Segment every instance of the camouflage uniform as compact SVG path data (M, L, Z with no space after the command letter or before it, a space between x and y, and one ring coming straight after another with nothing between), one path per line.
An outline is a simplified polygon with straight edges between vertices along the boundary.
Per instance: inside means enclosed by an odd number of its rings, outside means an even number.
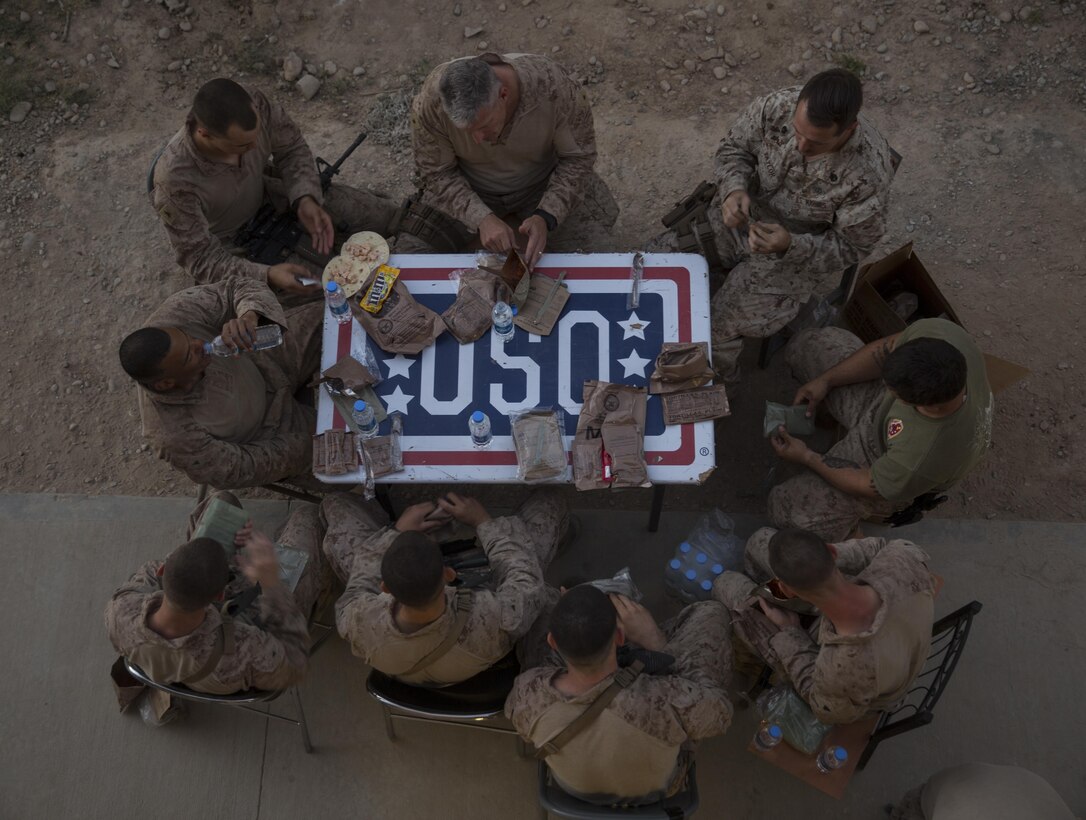
M726 692L731 673L728 613L717 602L708 601L690 605L664 630L668 641L663 651L676 657L670 673L659 675L642 674L618 695L593 722L558 751L545 759L561 788L592 802L610 803L617 797L633 803L648 802L676 793L682 786L692 742L723 733L729 726L733 711ZM557 690L553 682L565 669L555 666L543 666L523 672L517 679L504 710L520 735L539 748L567 727L613 681L610 676L583 694L571 698Z
M322 531L317 507L303 504L293 513L275 538L282 545L305 551L310 558L293 596L283 584L261 592L254 604L233 615L233 648L227 643L223 655L208 677L186 684L197 691L222 695L249 689L277 690L298 682L307 670L309 638L306 615L311 611L320 591L323 566L320 548ZM138 665L151 679L166 683L180 682L202 669L219 641L223 617L217 605L208 605L204 622L193 633L170 640L153 631L146 622L161 604L163 596L159 572L166 562L158 560L145 563L113 596L105 611L106 626L115 649ZM234 574L224 593L228 601L253 587L239 572ZM199 507L190 523L189 538L207 502ZM216 494L234 505L238 501L227 493Z
M751 597L754 587L772 575L768 565L767 543L776 530L764 528L753 535L747 545L747 567L753 576L728 571L716 579L712 595L732 612L736 633L779 673L785 676L823 724L851 723L871 712L885 710L901 700L928 657L933 619L934 583L926 564L929 556L909 541L868 538L836 543L839 570L856 582L868 585L877 590L882 602L870 629L857 635L839 636L830 620L820 616L808 630L798 627L779 628L763 615Z
M984 763L969 763L942 770L935 774L922 786L908 792L899 804L891 810L890 820L1020 820L1075 820L1075 815L1051 785L1035 773L1016 766L1000 766Z
M378 194L341 185L333 185L323 194L314 158L301 133L281 105L271 102L261 91L249 91L260 120L260 136L255 146L242 156L238 165L207 158L198 150L191 135L196 123L191 113L183 126L167 143L153 170L153 187L148 197L167 233L177 261L199 284L213 283L232 275L248 277L266 283L268 266L245 259L245 250L234 245L234 238L265 202L271 202L279 213L295 205L302 196L310 196L327 210L335 224L345 223L351 231L368 230L385 231L398 207L392 200ZM268 165L274 154L274 166Z
M796 150L792 122L801 87L779 90L755 101L737 120L716 151L715 172L718 189L707 212L721 264L731 270L712 302L713 367L725 382L738 382L738 361L744 337L768 337L781 330L813 295L824 296L836 286L843 271L868 255L885 232L890 186L894 172L890 148L876 128L861 114L856 131L840 150L807 160ZM751 254L745 230L730 229L723 225L722 206L727 195L737 190L747 191L751 198L751 220L783 225L791 235L791 245L783 254ZM674 249L676 244L673 230L653 241L652 250Z
M412 138L422 204L434 208L454 223L461 251L475 240L481 220L493 213L517 226L538 208L554 216L559 226L548 239L549 250L582 248L603 228L613 226L619 209L605 182L594 173L596 149L591 108L583 89L553 60L539 55L486 53L480 57L492 65L508 64L515 70L520 84L520 100L511 122L505 127L496 144L475 144L469 132L455 127L444 112L438 86L447 63L433 70L415 98L412 111ZM397 253L433 253L430 243L406 230L396 240Z
M446 588L446 609L439 618L416 632L405 635L395 623L395 602L391 595L381 592L380 565L386 550L400 533L386 521L379 508L349 493L326 496L321 508L328 528L323 547L328 559L348 587L336 606L338 630L351 643L353 652L371 666L408 683L429 686L444 686L465 680L499 662L529 630L551 596L543 580L543 569L548 565L567 526L567 506L557 491L536 491L513 515L489 520L478 528L477 536L488 558L493 575L488 587L475 588L470 616L457 643L442 657L411 675L404 674L442 642L455 622L456 588Z
M319 364L324 303L312 303L287 309L280 306L266 286L253 279L232 277L216 283L190 288L170 296L146 322L147 326L179 328L194 338L210 340L220 333L225 322L250 310L284 327L284 343L276 348L225 359L214 356L202 379L186 392L157 393L140 386L139 395L143 432L159 455L196 482L220 488L236 488L260 485L292 477L311 482L312 436L316 426L315 410L296 401L294 393L305 386Z

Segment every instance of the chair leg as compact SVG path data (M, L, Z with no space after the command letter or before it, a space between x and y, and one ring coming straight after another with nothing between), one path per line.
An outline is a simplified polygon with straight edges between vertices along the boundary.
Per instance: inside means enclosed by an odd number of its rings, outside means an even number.
M869 740L857 764L857 771L861 771L864 769L872 755L878 743L877 741Z
M518 734L516 737L516 747L517 753L520 758L529 758L527 746L522 737Z
M313 753L313 748L311 742L306 719L298 687L292 687L299 723L299 727L302 734L303 743L306 753Z
M394 741L397 739L394 728L392 715L390 709L382 705L382 709L386 732L387 737L390 741Z
M648 532L654 533L658 531L659 524L666 487L666 485L660 484L654 484L648 526Z

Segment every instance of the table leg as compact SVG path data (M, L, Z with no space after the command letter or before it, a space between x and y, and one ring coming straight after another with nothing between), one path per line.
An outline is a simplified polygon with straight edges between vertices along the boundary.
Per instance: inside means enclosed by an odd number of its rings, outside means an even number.
M376 484L374 488L375 489L376 499L382 508L393 522L397 519L395 509L392 503L388 487L382 484Z
M653 492L648 525L648 531L653 533L658 531L659 522L662 510L666 486L663 484L655 484L653 487Z

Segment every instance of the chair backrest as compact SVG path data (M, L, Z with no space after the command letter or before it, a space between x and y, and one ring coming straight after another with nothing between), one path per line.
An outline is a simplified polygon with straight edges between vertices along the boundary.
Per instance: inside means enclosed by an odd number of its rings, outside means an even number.
M538 778L539 789L538 794L541 807L551 814L576 820L595 820L618 817L653 818L657 820L680 820L691 817L701 804L696 778L696 763L691 759L683 789L674 795L657 802L641 806L616 806L598 805L581 800L563 790L551 776L545 761L539 761Z
M454 685L437 688L414 686L372 669L366 681L367 692L382 704L407 713L439 719L444 718L458 720L494 717L503 711L505 701L520 670L514 654L511 654L472 678Z
M127 672L143 685L166 692L174 696L191 701L211 703L240 704L263 702L273 700L281 695L284 690L260 690L252 689L230 694L215 694L199 692L180 684L169 684L157 682L151 678L136 664L125 658L124 663Z
M962 654L975 616L983 608L979 601L973 601L935 622L933 626L931 648L924 669L916 678L903 703L894 710L883 713L858 765L862 769L878 744L883 740L930 723L933 718L933 710L941 697Z

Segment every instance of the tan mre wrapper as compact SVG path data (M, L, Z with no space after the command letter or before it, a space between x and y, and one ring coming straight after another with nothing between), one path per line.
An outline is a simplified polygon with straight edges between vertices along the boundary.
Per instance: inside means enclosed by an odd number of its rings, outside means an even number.
M729 416L730 410L725 387L719 385L700 388L696 390L679 393L666 394L661 397L664 421L667 426L689 423Z
M662 346L656 361L656 368L649 381L649 392L653 394L669 393L685 391L701 387L713 379L715 375L708 362L708 342L666 342Z

